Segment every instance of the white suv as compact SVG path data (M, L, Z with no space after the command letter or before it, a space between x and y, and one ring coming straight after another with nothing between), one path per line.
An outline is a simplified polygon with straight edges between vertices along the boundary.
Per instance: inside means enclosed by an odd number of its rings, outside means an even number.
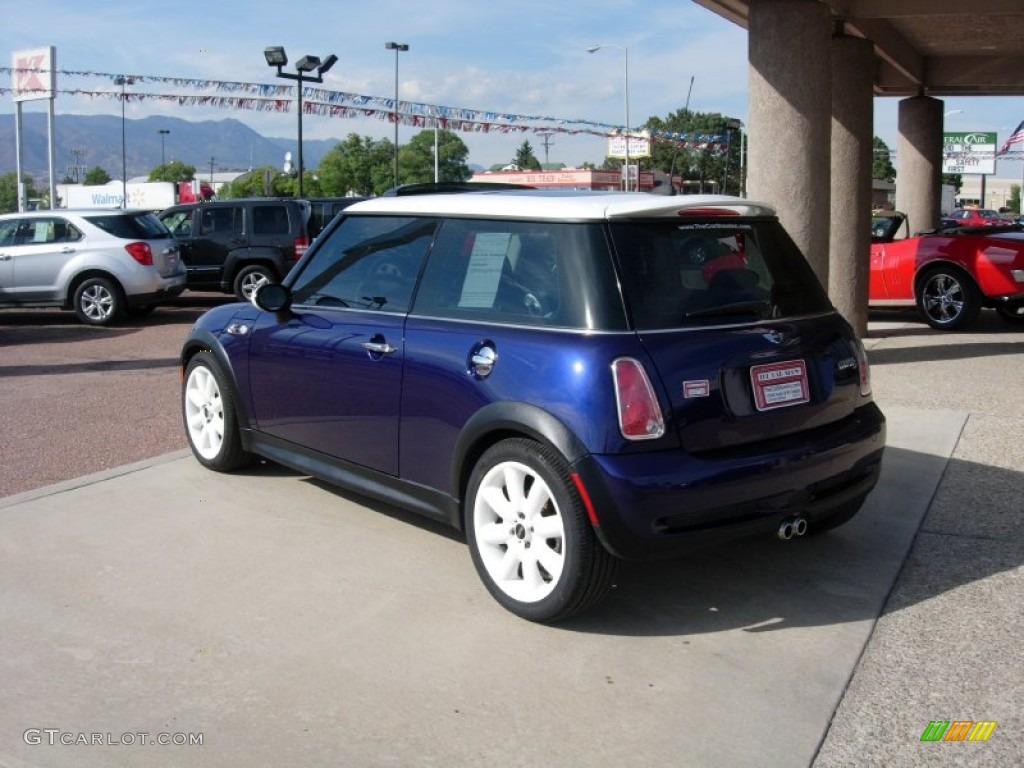
M180 294L185 289L186 271L180 259L177 242L163 224L150 212L100 209L25 212L0 215L0 307L29 306L57 306L73 310L83 323L106 326L126 313L144 314L159 302Z

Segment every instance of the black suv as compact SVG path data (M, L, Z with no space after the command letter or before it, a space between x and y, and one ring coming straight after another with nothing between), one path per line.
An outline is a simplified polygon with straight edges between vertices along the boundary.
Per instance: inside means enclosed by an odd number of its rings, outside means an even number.
M187 287L198 290L218 290L234 294L241 300L250 300L257 287L282 280L308 247L311 238L308 230L311 208L309 201L289 199L253 198L183 204L168 208L157 215L180 243L181 258L187 268Z
M349 206L368 198L351 196L353 197L307 198L311 207L308 225L309 235L312 240L331 223L336 215Z

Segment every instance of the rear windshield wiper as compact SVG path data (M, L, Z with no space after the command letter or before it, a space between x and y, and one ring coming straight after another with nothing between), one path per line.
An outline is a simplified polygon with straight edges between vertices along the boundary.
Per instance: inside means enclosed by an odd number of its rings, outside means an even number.
M705 317L721 316L737 314L752 314L760 316L769 317L774 315L773 306L769 301L763 300L735 302L702 309L695 309L684 314L685 319Z

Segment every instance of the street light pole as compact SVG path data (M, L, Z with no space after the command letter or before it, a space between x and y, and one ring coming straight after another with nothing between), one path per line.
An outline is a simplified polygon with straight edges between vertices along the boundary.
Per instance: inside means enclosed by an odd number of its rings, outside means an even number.
M324 74L337 62L337 56L331 54L321 61L320 57L309 55L302 56L296 63L296 73L289 73L282 71L282 67L289 62L283 46L274 46L265 48L264 54L268 66L277 66L277 77L297 81L298 133L297 141L298 173L297 197L303 198L303 123L302 94L304 81L322 83ZM316 75L310 75L315 69Z
M165 137L170 133L170 129L159 129L158 132L161 137L161 165L164 166L166 165L165 152Z
M399 114L398 110L399 88L399 60L398 53L409 50L409 45L390 41L384 44L385 49L395 51L395 94L393 120L394 124L394 186L397 187L399 182L398 171L398 136Z
M126 172L126 155L125 108L126 94L125 89L126 85L134 84L134 77L119 75L114 78L114 83L121 86L122 138L122 202L121 207L125 209L127 201L126 182L127 177Z
M615 44L590 45L586 50L590 53L594 53L603 48L620 48L624 54L624 83L625 105L625 131L626 135L625 144L625 191L630 191L630 140L631 134L630 117L629 77L628 46Z

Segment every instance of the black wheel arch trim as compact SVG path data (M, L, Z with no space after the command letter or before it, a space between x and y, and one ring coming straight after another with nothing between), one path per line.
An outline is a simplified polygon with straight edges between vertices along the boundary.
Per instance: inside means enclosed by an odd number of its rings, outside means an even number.
M239 272L244 269L251 266L270 266L276 274L278 280L282 279L290 269L282 249L274 247L261 246L259 247L246 247L229 252L225 260L221 281L225 291L229 292L233 291L234 282Z
M562 455L569 466L589 453L585 445L562 421L549 412L535 405L523 402L508 401L492 403L480 409L464 425L454 447L450 480L450 494L457 499L462 499L470 476L477 461L487 448L504 438L523 436L548 444Z
M215 336L210 331L203 329L197 329L192 332L184 344L180 357L182 384L183 385L187 368L191 360L200 352L207 352L213 355L221 367L227 378L226 385L230 387L232 396L237 410L236 414L238 421L244 449L249 451L247 436L251 422L246 399L240 395L234 369L224 349Z

